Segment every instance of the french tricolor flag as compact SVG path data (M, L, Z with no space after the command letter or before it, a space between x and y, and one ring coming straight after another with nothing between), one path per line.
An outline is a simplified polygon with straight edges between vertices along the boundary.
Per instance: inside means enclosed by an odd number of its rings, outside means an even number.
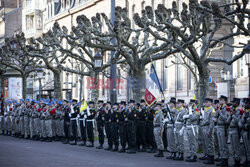
M150 72L149 75L146 80L146 87L144 99L148 106L150 106L156 101L157 101L160 96L161 86L156 72L155 68L153 64L151 64Z

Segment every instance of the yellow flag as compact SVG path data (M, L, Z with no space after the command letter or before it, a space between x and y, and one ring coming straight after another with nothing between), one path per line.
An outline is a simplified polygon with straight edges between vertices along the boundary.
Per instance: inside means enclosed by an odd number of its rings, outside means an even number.
M84 96L82 102L80 109L80 113L85 110L86 110L88 106L87 107L87 103L85 99L84 100Z
M196 100L196 95L194 93L194 100Z

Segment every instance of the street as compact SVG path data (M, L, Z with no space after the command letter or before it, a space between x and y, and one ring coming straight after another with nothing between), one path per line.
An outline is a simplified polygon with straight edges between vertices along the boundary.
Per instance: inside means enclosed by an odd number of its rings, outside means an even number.
M0 167L63 167L84 167L88 166L99 167L120 167L124 166L129 167L141 167L164 166L175 167L179 166L194 167L210 166L208 165L204 165L202 162L190 163L183 161L175 161L166 159L166 152L164 158L157 158L153 157L153 154L145 153L130 154L124 153L111 152L103 150L98 150L94 148L82 147L78 146L66 145L60 143L62 142L55 142L49 143L29 140L19 139L7 136L0 136Z

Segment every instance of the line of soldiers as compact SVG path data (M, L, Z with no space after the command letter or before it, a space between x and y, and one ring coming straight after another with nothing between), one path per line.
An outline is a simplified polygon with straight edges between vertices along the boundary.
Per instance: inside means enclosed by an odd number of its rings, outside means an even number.
M113 104L99 100L96 107L94 102L88 101L88 108L82 111L80 109L82 102L77 103L77 100L67 101L48 100L44 99L39 102L34 100L30 102L29 99L17 101L6 101L4 111L0 116L0 129L3 134L22 138L45 141L51 142L53 140L57 141L62 139L64 144L77 145L78 137L81 138L80 146L94 147L94 129L97 129L98 135L99 145L96 149L103 149L105 135L107 139L108 146L105 150L131 153L144 152L155 153L158 149L158 153L154 157L164 157L163 151L167 149L171 154L165 158L175 160L184 160L184 133L186 131L189 145L189 155L185 161L192 162L197 162L198 138L201 137L201 143L203 148L204 156L199 158L206 164L214 164L214 161L220 161L216 166L228 166L229 151L227 141L230 139L234 161L234 166L249 166L250 156L250 142L249 138L250 122L249 114L250 106L250 102L249 98L243 99L240 107L241 100L235 97L232 103L227 103L227 97L222 96L217 100L206 98L202 110L198 109L198 102L192 99L187 106L184 100L180 99L171 98L168 103L160 102L156 102L153 106L148 107L143 99L139 103L135 103L135 100L130 100L128 104L124 101ZM242 138L244 145L246 160L243 164L240 164L241 159L240 152L240 139ZM215 144L218 148L218 157L215 158ZM74 142L69 142L71 137Z

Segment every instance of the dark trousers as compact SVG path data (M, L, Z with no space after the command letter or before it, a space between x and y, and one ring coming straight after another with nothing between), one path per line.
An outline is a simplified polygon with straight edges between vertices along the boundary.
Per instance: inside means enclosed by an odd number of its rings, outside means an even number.
M99 140L99 144L102 145L103 145L104 141L104 130L103 132L104 128L104 124L103 121L97 121L97 127Z
M119 135L122 148L123 147L127 146L126 145L127 139L126 137L127 137L126 133L127 135L126 123L124 122L119 122Z
M82 141L86 142L87 135L86 134L86 121L84 120L80 120L80 125L81 137ZM85 121L85 123L82 122ZM84 127L84 125L85 125L85 126Z
M93 125L93 121L88 121L86 122L87 126L87 133L89 141L92 143L94 142L94 138Z
M69 129L70 125L67 125L65 121L64 122L64 131L66 140L69 140Z
M111 148L112 144L112 140L111 127L111 123L109 122L105 122L105 128L106 136L108 140L108 144Z
M147 121L146 124L146 141L147 145L153 147L151 148L156 148L156 146L154 136L153 129L154 131L153 122L151 121Z
M166 129L164 126L163 137L164 150L165 149L167 149L168 144L167 140Z
M137 121L136 126L136 143L138 148L142 145L144 147L146 146L145 131L145 121Z
M76 141L77 141L77 125L76 120L71 120L72 131L73 135L73 140Z
M136 138L135 129L135 122L133 121L128 121L127 123L127 127L128 141L128 145L130 149L135 149L135 142Z
M118 146L119 144L118 132L118 128L119 128L117 123L113 123L112 121L111 125L111 129L112 139L112 143L111 141L112 145Z

